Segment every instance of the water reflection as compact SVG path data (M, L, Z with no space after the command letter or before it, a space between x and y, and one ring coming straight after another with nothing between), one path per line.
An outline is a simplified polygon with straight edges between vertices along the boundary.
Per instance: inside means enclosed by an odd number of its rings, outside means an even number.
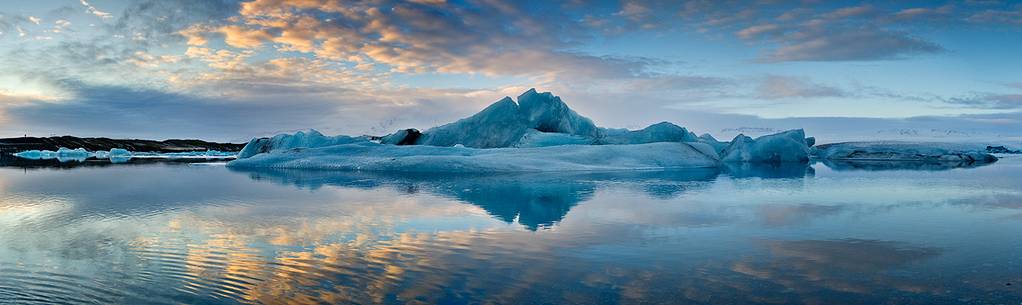
M1021 163L1006 163L960 171L920 172L833 171L822 167L739 167L720 170L441 176L267 170L233 171L219 165L160 164L77 168L70 170L0 168L0 301L16 303L299 304L342 303L431 304L765 304L893 304L1013 303L1022 297L1017 233L1022 222L1009 217L1019 213Z
M730 176L737 178L749 178L753 177L766 178L800 178L815 175L815 170L807 163L795 163L789 162L787 163L723 163L723 170Z
M499 220L509 223L516 222L532 230L551 226L564 218L571 208L583 201L589 200L598 187L609 185L621 185L641 188L642 192L653 198L668 199L678 197L688 190L705 187L722 173L717 169L701 169L662 171L594 172L491 174L483 175L447 174L423 174L288 170L284 169L235 169L231 171L247 174L252 180L265 181L311 189L319 189L325 185L341 187L368 188L386 187L405 193L425 192L466 202L480 207ZM770 178L800 178L813 173L812 167L801 163L790 163L781 165L743 166L726 167L726 174L739 178L757 177Z
M666 172L662 171L613 173L522 174L474 175L389 174L381 173L360 173L325 171L265 170L239 169L235 171L248 174L252 179L293 185L304 188L317 189L325 185L364 188L388 187L404 193L426 192L459 200L481 207L494 217L508 223L517 222L532 230L550 226L563 218L569 210L580 202L590 199L599 184L628 182L633 185L641 185L649 195L659 198L677 196L687 188L696 186L692 182L711 181L717 176L717 170L705 169Z
M741 259L731 265L731 271L747 277L748 281L773 288L777 291L787 291L788 293L769 296L782 303L799 303L808 300L827 300L826 304L872 304L889 302L897 299L900 293L922 294L928 297L940 295L940 287L931 282L913 277L903 271L909 264L917 264L941 255L942 249L917 246L898 242L854 239L836 240L772 240L762 242L768 250L767 256ZM912 299L903 299L907 303Z

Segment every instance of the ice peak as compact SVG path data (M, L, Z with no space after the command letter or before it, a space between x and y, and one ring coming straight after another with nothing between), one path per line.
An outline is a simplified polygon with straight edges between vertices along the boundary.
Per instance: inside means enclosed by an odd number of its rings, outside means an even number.
M474 116L477 116L484 113L488 113L494 111L498 111L499 108L502 111L517 111L519 105L509 97L505 97L501 99L488 106Z

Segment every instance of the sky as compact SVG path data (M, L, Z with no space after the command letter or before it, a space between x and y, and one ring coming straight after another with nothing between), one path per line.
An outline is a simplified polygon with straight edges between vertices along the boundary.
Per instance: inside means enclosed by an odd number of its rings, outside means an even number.
M553 93L601 126L634 129L665 120L721 138L799 128L824 140L938 137L1022 140L1022 1L693 1L303 0L17 0L0 2L0 137L65 135L155 139L186 138L241 142L253 137L313 128L328 134L380 135L408 127L423 129L467 116L506 96L515 97L530 88Z

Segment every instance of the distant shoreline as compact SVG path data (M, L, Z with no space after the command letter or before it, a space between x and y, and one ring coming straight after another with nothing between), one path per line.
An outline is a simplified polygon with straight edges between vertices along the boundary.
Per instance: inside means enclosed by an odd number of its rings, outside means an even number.
M165 153L214 150L234 152L242 150L245 144L211 142L194 139L173 139L161 141L137 139L84 138L69 136L59 136L55 137L32 137L0 138L0 154L12 154L23 151L34 150L48 150L55 151L61 147L65 147L70 149L83 148L89 151L108 151L115 148L120 148L135 152L154 152Z

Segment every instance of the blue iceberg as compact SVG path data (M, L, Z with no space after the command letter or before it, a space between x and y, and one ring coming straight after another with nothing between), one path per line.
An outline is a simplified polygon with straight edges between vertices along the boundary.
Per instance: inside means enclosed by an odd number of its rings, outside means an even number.
M843 161L913 161L946 162L978 162L982 163L993 162L998 159L987 152L987 144L957 143L911 142L894 141L877 142L846 142L820 145L813 148L813 155L821 159Z
M809 143L815 141L807 141L804 131L800 128L770 135L763 136L753 139L744 135L737 135L721 153L721 159L726 162L801 162L808 161L810 154Z
M808 160L811 142L800 129L753 139L741 136L730 142L721 142L709 135L698 137L686 128L667 122L657 123L640 130L615 129L598 127L589 119L572 110L558 97L548 92L540 93L531 88L515 100L505 97L472 116L420 132L416 129L403 129L386 136L325 136L314 130L253 139L228 166L243 168L320 169L359 171L438 172L596 171L695 168L720 167L723 162L804 162Z

